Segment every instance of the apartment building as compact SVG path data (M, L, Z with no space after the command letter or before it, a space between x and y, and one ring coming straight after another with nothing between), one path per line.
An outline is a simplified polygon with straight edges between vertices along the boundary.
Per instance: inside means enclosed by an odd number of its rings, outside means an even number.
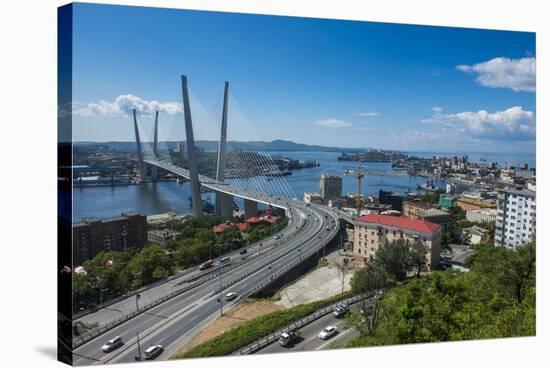
M421 219L426 211L434 207L431 203L417 199L412 199L414 200L403 202L403 215L409 217L417 219Z
M73 262L74 265L80 265L86 260L93 258L102 251L112 250L115 251L126 251L134 249L141 249L147 241L147 229L146 216L140 214L130 213L124 213L118 217L106 219L98 219L94 218L82 219L82 222L73 224L72 228Z
M495 228L495 245L515 248L528 242L534 238L536 229L536 192L528 189L508 189L499 191Z
M426 246L427 252L426 259L429 270L438 265L440 257L442 226L429 222L402 216L391 216L371 213L360 217L354 223L354 232L353 255L355 260L365 262L374 259L377 251L386 241L391 242L401 239L411 242L419 242Z

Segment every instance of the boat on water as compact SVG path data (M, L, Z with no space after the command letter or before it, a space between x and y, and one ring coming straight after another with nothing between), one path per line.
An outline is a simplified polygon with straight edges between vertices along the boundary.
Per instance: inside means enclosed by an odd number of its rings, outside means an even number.
M417 189L420 189L426 191L436 191L441 188L439 188L432 183L434 182L430 180L426 182L427 183L417 185Z
M287 176L292 174L292 171L288 170L280 170L276 171L269 171L264 173L264 176L270 177L283 176Z

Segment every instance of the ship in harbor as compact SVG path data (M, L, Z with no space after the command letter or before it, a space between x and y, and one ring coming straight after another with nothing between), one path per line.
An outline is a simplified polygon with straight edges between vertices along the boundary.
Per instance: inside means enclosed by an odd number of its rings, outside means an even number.
M262 174L265 176L270 177L287 176L292 174L292 171L290 170L284 169L286 170L273 170L267 171Z
M420 184L417 185L417 189L423 190L426 191L436 191L441 189L433 184L433 180L428 180L426 183Z

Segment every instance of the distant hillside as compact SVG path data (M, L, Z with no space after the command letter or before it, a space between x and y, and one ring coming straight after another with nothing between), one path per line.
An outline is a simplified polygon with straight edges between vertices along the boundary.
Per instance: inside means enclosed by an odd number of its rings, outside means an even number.
M243 142L235 141L230 141L228 144L235 150L249 150L256 151L258 146L267 151L275 151L330 152L355 152L364 151L366 148L353 148L331 147L316 145L310 145L284 140L275 140L270 142L260 141ZM75 145L95 145L104 146L118 151L127 152L135 150L135 142L76 142ZM218 147L218 141L196 140L195 144L207 151L216 151ZM174 149L179 142L170 141L166 142L159 142L159 146L162 148Z

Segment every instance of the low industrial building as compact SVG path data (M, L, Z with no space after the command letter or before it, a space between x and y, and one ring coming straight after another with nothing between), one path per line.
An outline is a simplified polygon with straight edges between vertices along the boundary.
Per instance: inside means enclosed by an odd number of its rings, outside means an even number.
M423 215L418 219L422 220L427 221L441 225L445 230L449 227L451 223L451 215L447 212L435 208L431 208L426 210Z
M305 203L315 203L319 204L323 202L323 200L320 194L316 192L305 192L304 195L303 199Z
M466 213L466 219L471 222L489 222L493 223L496 221L497 211L496 209L489 209L485 208L483 209L471 210L467 210Z
M484 208L497 208L497 203L496 199L486 199L481 196L481 194L473 195L475 194L462 194L457 200L457 206L461 208L466 211L469 210L478 210Z
M442 229L440 225L433 223L403 216L398 217L371 213L367 215L359 217L354 223L354 233L353 256L356 261L363 262L368 262L374 258L378 249L386 242L392 242L401 239L412 243L418 242L424 245L427 251L426 258L427 265L429 269L437 266L440 258Z
M439 201L438 203L441 209L447 210L449 209L457 206L456 200L455 196L446 195L444 194L440 194Z
M470 236L470 244L472 245L476 245L486 243L489 239L489 230L486 229L478 226L472 226L472 227L464 229L465 234L469 234Z
M176 231L167 229L161 230L154 230L148 231L147 235L148 241L159 244L164 245L169 241L176 241L182 239L182 234Z

